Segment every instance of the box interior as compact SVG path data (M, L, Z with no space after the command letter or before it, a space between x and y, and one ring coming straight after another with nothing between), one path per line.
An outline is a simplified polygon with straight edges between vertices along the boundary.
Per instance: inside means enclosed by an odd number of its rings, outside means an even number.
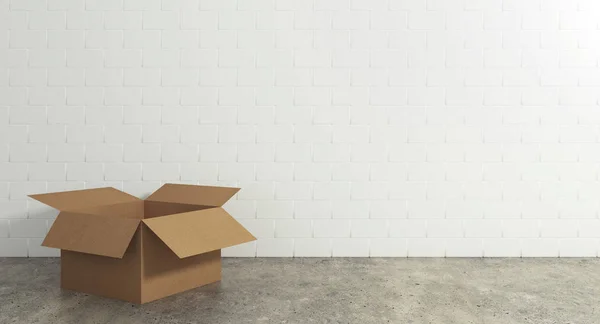
M200 210L214 208L213 206L205 206L167 202L151 201L138 201L134 202L130 202L108 205L89 207L76 211L81 213L100 216L145 219Z
M193 211L201 210L205 209L214 208L213 206L205 206L186 204L165 202L153 201L143 201L144 209L143 207L142 219L146 219L168 215L183 213Z

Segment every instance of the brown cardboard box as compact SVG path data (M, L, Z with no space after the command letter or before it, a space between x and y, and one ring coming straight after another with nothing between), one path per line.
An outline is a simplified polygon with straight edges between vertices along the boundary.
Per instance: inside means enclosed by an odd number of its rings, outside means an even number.
M144 201L113 188L104 188L35 195L31 197L61 211L41 245L61 249L61 287L67 289L139 303L144 303L221 280L221 249L227 247L255 240L253 236L225 211L221 206L240 190L236 188L165 184Z

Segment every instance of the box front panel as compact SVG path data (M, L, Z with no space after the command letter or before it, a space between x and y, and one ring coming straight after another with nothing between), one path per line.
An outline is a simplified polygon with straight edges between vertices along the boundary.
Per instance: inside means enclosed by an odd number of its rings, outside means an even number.
M186 258L181 259L174 254L152 231L144 225L142 225L142 240L143 244L142 263L142 302L147 302L211 283L221 280L221 251L218 250Z
M131 243L122 259L106 257L83 253L61 250L61 288L107 297L119 299L135 303L141 303L140 293L141 273L141 240L140 229L139 227Z

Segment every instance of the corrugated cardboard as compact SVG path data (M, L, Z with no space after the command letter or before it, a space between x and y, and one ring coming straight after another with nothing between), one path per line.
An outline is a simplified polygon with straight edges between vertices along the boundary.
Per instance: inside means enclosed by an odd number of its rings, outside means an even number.
M80 252L116 258L122 258L129 244L139 225L139 220L131 218L125 218L105 216L98 216L66 212L61 212L57 218L42 244L44 246L77 252Z
M239 188L230 188L172 184L165 184L144 201L113 188L105 188L35 195L31 197L61 211L41 245L61 249L61 286L67 289L120 299L135 303L144 303L220 280L221 276L221 249L227 247L255 240L256 239L220 206L238 192Z
M240 224L221 208L214 208L202 210L147 219L143 219L143 223L150 228L178 257L183 258L204 253L239 244L239 241L248 242L254 240L253 236L243 228Z

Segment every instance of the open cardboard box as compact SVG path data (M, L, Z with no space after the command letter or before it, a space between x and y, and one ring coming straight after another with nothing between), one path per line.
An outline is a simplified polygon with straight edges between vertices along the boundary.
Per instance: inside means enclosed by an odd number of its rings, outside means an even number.
M145 200L130 195L113 188L104 188L34 195L30 197L61 211L41 245L61 249L61 288L119 299L135 303L144 303L221 280L221 249L227 247L255 240L255 238L221 207L226 202L240 190L233 188L171 184L165 184Z

